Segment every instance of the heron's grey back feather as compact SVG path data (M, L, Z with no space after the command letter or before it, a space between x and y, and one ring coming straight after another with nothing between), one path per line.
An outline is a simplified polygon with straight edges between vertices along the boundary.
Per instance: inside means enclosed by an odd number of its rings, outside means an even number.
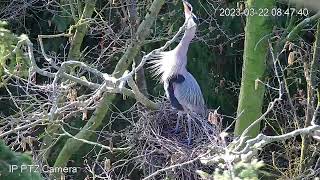
M206 112L206 108L203 97L200 87L194 77L188 72L186 70L184 74L181 74L185 77L185 81L184 82L175 84L174 90L174 94L177 99L184 109L205 116Z

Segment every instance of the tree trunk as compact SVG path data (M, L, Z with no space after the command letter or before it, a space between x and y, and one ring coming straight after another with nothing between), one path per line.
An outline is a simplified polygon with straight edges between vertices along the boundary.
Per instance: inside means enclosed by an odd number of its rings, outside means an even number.
M81 50L81 46L85 35L86 35L88 28L88 23L83 21L90 19L94 11L96 0L87 0L83 11L80 20L77 22L78 24L83 23L77 27L73 37L72 38L70 49L68 55L68 59L71 60L79 60L80 58ZM53 143L55 136L59 130L61 126L54 124L50 124L47 128L46 132L48 133L44 138L41 148L43 150L45 159L47 159L51 152L52 143Z
M118 63L113 73L114 77L118 78L127 70L129 66L133 61L134 58L138 53L143 43L147 36L149 36L150 30L161 8L165 1L163 0L154 0L149 10L149 12L146 16L144 20L140 25L136 34L137 38L134 42L131 43L122 57ZM81 139L89 139L92 135L95 130L102 124L102 120L109 111L110 106L115 97L115 94L111 94L107 92L103 95L101 102L98 104L96 109L86 124L81 130L80 132L75 135L76 138ZM67 140L67 141L58 156L55 162L54 167L66 167L69 160L74 153L78 151L84 142L71 138ZM59 172L53 175L58 178L62 175Z
M267 39L264 37L272 32L272 27L271 18L273 17L267 16L250 15L247 17L247 21L245 29L245 41L244 48L242 78L237 113L239 117L236 122L235 130L235 134L239 135L253 122L261 115L262 106L265 88L264 89L264 85L260 84L255 88L255 79L262 79L266 68L266 64L265 62L268 48L268 44ZM247 0L248 9L253 8L257 11L266 8L271 9L274 5L274 0ZM260 125L259 124L254 127L248 132L247 136L253 137L257 135L260 129Z
M311 122L314 111L313 113L312 103L313 105L312 99L314 95L314 90L318 88L319 88L319 76L320 62L319 64L320 52L319 50L320 46L320 20L318 20L317 27L317 31L315 37L316 38L313 47L313 58L311 63L310 78L308 73L306 76L307 80L307 95L308 93L307 100L307 106L306 117L304 127L307 127L311 125ZM305 170L306 160L307 160L306 156L308 152L309 144L310 138L307 136L302 136L300 160L300 173L301 173ZM319 102L319 98L318 96L318 100Z

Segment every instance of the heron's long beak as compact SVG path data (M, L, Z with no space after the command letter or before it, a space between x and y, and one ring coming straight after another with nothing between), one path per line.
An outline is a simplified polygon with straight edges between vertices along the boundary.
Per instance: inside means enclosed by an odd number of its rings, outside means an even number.
M187 1L183 0L184 9L185 17L190 17L192 12L192 7L191 6Z

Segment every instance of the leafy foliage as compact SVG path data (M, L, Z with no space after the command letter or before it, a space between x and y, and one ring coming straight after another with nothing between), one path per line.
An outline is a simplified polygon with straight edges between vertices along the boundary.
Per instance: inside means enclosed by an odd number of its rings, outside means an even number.
M35 171L35 167L30 168L32 169L23 169L23 166L32 165L32 160L30 156L25 154L14 152L9 149L9 147L7 147L3 141L0 141L0 179L15 180L41 180L43 179L39 173ZM15 170L12 169L12 165L16 166L19 168Z
M232 168L228 167L227 171L225 165L226 164L221 164L219 168L216 168L215 172L213 174L209 174L203 171L198 170L197 172L203 179L208 180L212 179L227 180L233 179L236 180L258 180L259 178L259 174L260 170L264 165L265 164L261 161L257 161L259 160L255 159L250 162L242 162L242 161L235 164Z
M26 77L27 76L28 68L27 68L29 63L25 60L23 53L21 49L17 48L15 53L11 53L16 47L18 41L23 38L24 35L23 35L19 37L12 33L11 32L10 30L6 29L7 23L8 22L0 21L0 42L7 42L5 43L1 43L0 45L0 79L4 78L1 75L2 75L3 67L6 67L10 72L11 73L18 75L22 77ZM4 81L0 80L0 87L2 82Z

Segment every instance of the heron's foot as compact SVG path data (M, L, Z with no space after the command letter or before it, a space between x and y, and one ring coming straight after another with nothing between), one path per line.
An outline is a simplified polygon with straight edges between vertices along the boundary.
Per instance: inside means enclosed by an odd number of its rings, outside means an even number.
M180 128L175 128L170 131L170 132L175 134L179 134L180 132Z
M188 138L184 140L183 139L182 143L187 145L189 146L193 145L191 144L193 143L191 138Z

